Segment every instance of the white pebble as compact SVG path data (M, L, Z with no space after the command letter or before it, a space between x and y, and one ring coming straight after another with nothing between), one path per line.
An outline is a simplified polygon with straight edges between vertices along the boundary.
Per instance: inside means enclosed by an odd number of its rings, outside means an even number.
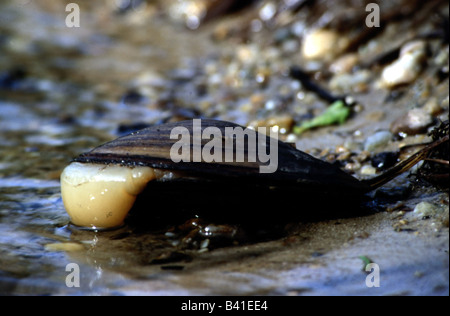
M421 216L431 216L435 215L438 211L438 208L433 204L426 202L420 202L420 203L416 205L413 212L418 215Z
M259 12L259 16L263 21L267 21L271 19L275 16L276 12L277 9L275 4L271 2L268 2L263 6Z
M382 146L387 145L392 138L393 134L388 131L380 131L372 135L367 138L364 146L364 150L368 151L372 151Z
M349 42L347 38L335 32L330 30L321 29L317 29L308 33L304 38L302 48L302 54L304 58L309 59L323 59L330 60L342 52L348 46Z
M426 43L422 41L414 41L404 45L400 52L400 57L395 61L384 69L382 73L380 85L386 88L391 88L396 86L413 82L419 75L422 69L422 63L426 56Z
M376 168L372 167L374 166L369 165L365 165L360 169L360 173L363 175L375 175L376 173Z

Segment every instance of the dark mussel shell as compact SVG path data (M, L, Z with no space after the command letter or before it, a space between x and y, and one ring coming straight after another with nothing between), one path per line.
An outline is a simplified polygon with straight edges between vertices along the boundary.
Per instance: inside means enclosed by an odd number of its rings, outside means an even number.
M342 205L352 213L361 196L370 189L367 185L341 170L336 166L315 158L277 139L278 168L272 173L260 173L261 161L248 162L248 149L245 153L244 162L191 162L173 162L170 156L170 148L179 140L170 138L171 131L176 127L186 127L191 135L190 144L193 144L193 120L184 121L154 126L144 129L104 144L76 158L76 162L93 163L116 164L132 166L146 166L176 172L179 176L169 181L150 181L145 191L139 195L134 209L154 209L156 202L159 209L171 211L153 212L130 212L131 219L135 213L151 216L153 223L156 216L170 220L183 214L188 218L193 215L228 221L233 218L240 222L253 222L257 220L272 221L284 221L288 218L320 213L331 213L343 214ZM218 127L225 136L225 127L244 127L228 122L213 120L201 120L201 131L208 127ZM251 130L246 131L255 134L255 138L265 140L269 149L270 138ZM202 148L209 140L202 140ZM336 212L337 205L341 210ZM225 151L225 144L221 149ZM221 142L225 143L224 136Z
M189 131L191 139L190 146L193 147L193 120L171 123L149 127L104 144L78 157L73 161L137 166L147 166L155 168L182 172L188 178L194 177L198 181L214 181L253 184L258 186L291 188L301 191L328 192L345 193L351 195L357 195L368 190L366 185L343 171L336 166L315 158L294 148L289 144L279 141L277 148L278 167L274 173L260 173L260 166L264 165L258 158L256 162L248 162L248 149L245 143L244 162L207 162L203 161L174 162L170 156L171 147L179 140L170 138L171 131L176 127L184 127ZM222 133L223 153L225 150L225 127L234 127L246 128L233 123L215 120L201 120L201 131L208 127L215 127L220 129ZM247 132L254 133L257 140L261 136L266 142L266 146L270 149L270 138L247 128ZM210 140L202 139L201 148ZM241 140L235 138L235 142Z

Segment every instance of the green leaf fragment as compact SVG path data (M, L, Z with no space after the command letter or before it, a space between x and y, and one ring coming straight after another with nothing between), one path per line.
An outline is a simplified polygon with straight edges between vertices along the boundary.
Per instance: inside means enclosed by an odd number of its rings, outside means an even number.
M363 261L363 264L362 271L366 271L365 270L367 266L368 265L374 262L368 257L364 255L357 257Z
M371 263L373 263L373 262L369 257L362 255L363 256L359 256L359 260L360 259L363 261L364 265L364 267Z
M351 113L351 109L347 106L345 104L342 100L338 100L333 103L325 112L318 116L308 121L304 122L299 126L294 127L294 134L300 134L309 129L323 126L327 126L335 124L340 124L344 123Z

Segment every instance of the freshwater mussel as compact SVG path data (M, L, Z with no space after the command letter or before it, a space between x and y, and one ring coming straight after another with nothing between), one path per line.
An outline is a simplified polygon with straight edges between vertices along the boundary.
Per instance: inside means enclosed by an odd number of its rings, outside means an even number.
M426 150L422 150L383 175L367 181L360 181L333 165L315 158L273 137L268 137L264 134L232 123L214 120L190 120L149 127L104 144L74 159L61 175L62 195L65 207L74 225L97 229L121 226L139 194L138 203L150 222L161 217L172 218L178 214L187 214L186 218L198 215L223 219L233 218L238 221L272 220L276 218L300 217L323 210L340 213L366 193L388 181L411 166L424 157Z

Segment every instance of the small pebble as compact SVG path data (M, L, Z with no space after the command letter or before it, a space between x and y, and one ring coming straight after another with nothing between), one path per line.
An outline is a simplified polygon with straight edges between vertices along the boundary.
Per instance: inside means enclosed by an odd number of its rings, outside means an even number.
M340 145L341 146L337 146L335 149L335 152L340 154L343 153L350 153L349 149L344 146Z
M347 73L337 74L330 80L329 86L331 90L335 90L339 92L352 92L359 93L366 92L369 88L368 84L372 76L370 72L366 70L361 70L351 74Z
M423 109L417 108L409 111L403 116L394 121L391 125L390 130L393 134L399 134L414 135L426 132L428 127L433 124L433 118L427 111Z
M379 131L372 135L367 138L365 143L364 146L364 150L370 152L375 150L376 149L386 145L390 142L393 136L390 131Z
M337 74L349 73L355 67L358 62L359 59L357 54L353 53L349 54L347 54L342 56L332 63L329 67L330 72Z
M365 165L360 169L360 173L363 175L375 175L376 173L376 168L372 167L374 166L369 165Z
M405 225L409 224L409 221L405 219L402 219L398 221L398 224L401 225Z
M292 117L288 115L279 115L281 116L270 117L266 119L260 120L255 120L248 123L248 127L255 129L259 127L278 127L278 131L282 134L285 134L289 132L292 128L294 124L294 121Z
M253 61L257 59L258 53L257 49L255 46L251 45L242 45L237 47L236 55L240 62L244 63L248 63Z
M433 116L440 114L443 110L441 106L439 104L436 97L432 97L424 104L423 109L425 112Z
M350 158L351 154L351 152L342 152L344 153L340 153L337 157L336 160L341 161L348 160Z
M440 209L433 204L426 202L420 202L420 203L416 205L413 212L418 215L422 217L434 216L439 210Z
M354 172L360 169L361 168L361 164L360 163L356 161L351 161L353 162L348 162L344 167L345 170L347 171Z
M280 130L280 131L284 131L284 133L289 132L292 128L294 124L294 119L290 116L276 116L278 117L274 117L267 119L267 126L279 126Z
M349 45L349 41L346 37L341 35L334 31L330 30L321 29L317 29L308 33L303 39L302 52L303 57L310 60L317 59L321 59L330 60L342 52Z
M365 150L361 152L355 157L356 160L360 162L364 162L368 160L370 156L370 152Z
M413 41L404 45L401 49L399 58L383 70L381 77L380 86L387 88L393 88L399 85L408 84L414 81L418 76L422 70L422 64L426 56L426 43L423 41Z
M268 2L260 9L259 14L260 19L264 21L267 21L273 18L275 15L277 11L277 8L275 4L276 3Z

